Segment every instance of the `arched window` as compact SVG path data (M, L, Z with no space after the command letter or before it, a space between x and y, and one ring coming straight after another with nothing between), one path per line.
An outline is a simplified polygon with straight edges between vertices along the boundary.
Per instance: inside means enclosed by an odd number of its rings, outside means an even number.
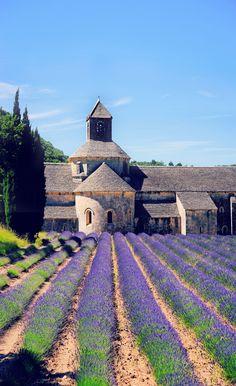
M225 211L223 206L220 206L219 209L219 213L223 214L224 212Z
M92 211L89 209L87 209L86 214L86 226L90 225L91 223L92 225Z
M128 220L128 224L131 224L132 222L132 212L130 207L127 212Z
M228 226L226 225L225 224L222 228L222 234L225 235L228 233Z
M112 210L109 210L107 213L107 222L108 224L112 224L113 222L113 217Z
M199 232L200 233L204 232L203 231L201 226L200 225Z

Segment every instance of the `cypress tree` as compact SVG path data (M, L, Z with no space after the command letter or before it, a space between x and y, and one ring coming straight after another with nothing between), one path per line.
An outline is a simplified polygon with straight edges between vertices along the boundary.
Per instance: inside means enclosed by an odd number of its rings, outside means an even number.
M41 142L40 136L38 132L37 127L33 134L34 139L33 150L33 172L31 185L32 187L32 193L33 209L34 207L33 213L32 230L32 234L34 234L41 230L42 224L43 226L44 209L46 201L45 183L44 166L44 153Z
M21 146L20 145L18 156L18 160L16 168L16 210L14 218L14 228L17 232L21 234L30 233L30 214L32 210L32 203L31 192L32 188L31 181L33 173L33 137L29 120L27 108L25 108L22 121L23 126Z
M22 132L22 123L16 125L16 119L8 113L4 114L0 114L0 150L1 148L0 166L2 178L4 212L6 225L10 227L14 227L14 214L16 206L15 178L16 164L17 166L19 148L21 144Z
M21 120L21 116L19 104L19 89L17 89L15 96L14 104L13 109L13 116L15 119L15 125L18 126L20 124Z

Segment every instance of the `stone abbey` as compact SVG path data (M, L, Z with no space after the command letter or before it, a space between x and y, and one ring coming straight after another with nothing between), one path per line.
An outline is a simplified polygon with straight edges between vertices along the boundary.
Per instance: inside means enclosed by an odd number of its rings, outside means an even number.
M128 231L152 233L181 233L236 234L236 167L145 167L133 166L129 165L130 157L112 139L112 116L99 99L87 119L87 141L73 154L69 158L68 163L46 163L45 167L47 199L44 215L44 229L60 231L66 229L74 231L80 230L86 233L108 231L112 233L116 231L126 232Z

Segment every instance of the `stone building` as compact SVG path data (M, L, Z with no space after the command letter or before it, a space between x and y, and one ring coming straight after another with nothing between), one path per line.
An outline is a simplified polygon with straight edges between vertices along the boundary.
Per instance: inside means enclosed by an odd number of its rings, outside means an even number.
M87 140L76 152L69 157L68 163L53 164L47 163L45 168L46 178L47 201L44 216L44 229L60 231L66 229L83 231L87 233L94 231L100 232L104 230L125 232L129 231L153 233L183 233L236 234L236 167L145 167L133 166L129 165L130 157L112 139L112 116L99 100L87 118Z

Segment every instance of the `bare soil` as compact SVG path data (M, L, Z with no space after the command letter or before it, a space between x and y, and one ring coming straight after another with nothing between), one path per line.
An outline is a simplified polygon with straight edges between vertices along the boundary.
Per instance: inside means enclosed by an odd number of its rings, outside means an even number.
M117 258L114 252L114 247L113 250L114 283L115 289L115 303L117 322L118 325L117 338L114 343L114 357L113 364L117 385L122 386L126 385L129 386L153 386L157 385L155 381L153 373L147 359L141 351L138 346L133 335L121 293L119 281Z
M183 324L174 314L172 310L165 302L159 294L156 289L144 268L138 256L134 254L131 246L134 257L140 268L152 292L156 302L158 304L166 318L171 324L178 334L181 342L183 346L187 351L187 353L189 360L192 364L194 373L201 383L207 386L229 386L230 384L225 377L222 369L215 360L211 358L204 348L195 335L190 329L186 328Z
M84 285L85 278L86 278L91 268L92 263L95 253L90 257L89 262L85 270L84 276L81 282L77 292L73 299L73 302L71 310L68 315L67 321L63 329L59 335L51 353L45 360L44 364L46 368L48 373L52 375L52 383L55 383L56 385L71 386L76 386L75 375L79 368L79 343L77 339L76 328L76 312L77 312L82 290Z

